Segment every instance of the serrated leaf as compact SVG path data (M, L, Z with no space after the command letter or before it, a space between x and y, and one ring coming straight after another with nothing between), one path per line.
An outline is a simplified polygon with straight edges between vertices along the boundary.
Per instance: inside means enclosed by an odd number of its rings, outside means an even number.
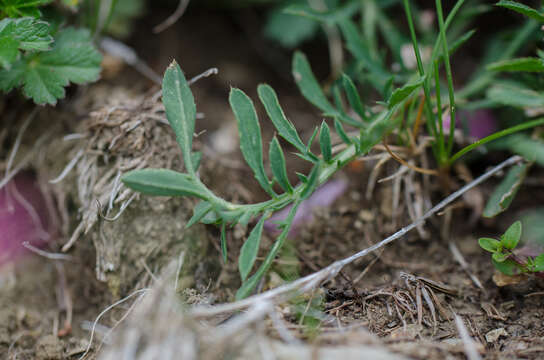
M162 84L162 98L166 113L167 118L176 136L177 143L179 144L183 154L184 165L189 174L193 175L195 172L192 156L192 141L194 132L196 113L196 107L193 96L185 77L177 62L174 59L165 72Z
M524 15L534 19L540 22L544 22L544 15L536 10L526 5L513 1L502 0L494 5L510 9Z
M492 238L479 238L478 242L481 248L489 252L493 253L497 252L500 248L500 241L497 240Z
M94 48L88 30L68 28L59 32L55 39L55 42L51 51L34 54L28 54L14 63L10 71L0 70L0 89L8 91L17 86L23 85L23 95L33 99L36 104L56 104L57 99L65 97L64 87L71 83L82 84L97 80L100 72L101 54Z
M544 107L544 95L540 93L516 83L508 83L504 82L493 86L487 91L487 97L491 100L504 105L508 105L518 107Z
M305 146L300 138L296 129L292 123L287 119L280 105L276 94L272 87L266 84L262 84L258 86L258 94L260 99L263 104L270 119L273 123L279 134L282 137L291 144L299 151L303 154L305 151Z
M332 157L332 147L331 142L330 131L329 127L325 121L323 121L321 125L319 140L321 151L324 160L328 163L331 161Z
M261 131L256 111L252 101L244 92L233 87L230 92L229 101L237 121L240 140L240 147L244 158L253 171L255 177L263 189L270 195L276 196L265 173L263 163L262 142Z
M520 239L522 230L522 225L520 221L516 221L511 225L501 237L501 242L504 247L512 251L517 245Z
M11 67L11 64L16 61L19 53L19 43L16 39L9 37L0 37L0 67L6 68L8 71Z
M326 98L318 82L313 73L309 63L305 55L298 51L295 53L293 58L292 69L293 76L300 91L309 102L323 111L328 114L336 114L337 111Z
M527 173L529 166L528 164L523 164L512 167L508 172L508 173L493 192L489 199L483 212L483 217L493 217L504 211L509 207L524 179Z
M212 208L212 204L206 201L200 201L195 207L193 210L193 214L192 216L189 220L186 225L186 228L188 228L200 221L210 212Z
M510 255L500 252L494 252L492 255L492 259L494 262L501 263L508 259L508 256Z
M391 95L388 101L388 107L391 108L396 105L403 101L411 95L414 91L418 89L423 85L426 76L424 76L413 82L406 84L400 88L395 89Z
M259 247L263 229L265 218L265 216L262 216L258 223L253 229L250 234L248 238L244 243L240 251L240 254L238 262L239 271L241 276L242 281L245 281L255 262L257 255Z
M202 199L206 199L207 195L202 186L196 183L190 175L181 173L167 169L143 169L130 171L122 176L121 181L128 187L134 190L148 195L161 196L194 196Z
M293 189L288 179L286 167L286 163L283 151L276 137L274 137L271 142L269 147L269 151L270 165L274 177L283 190L289 193L293 193Z
M318 183L320 168L319 164L316 164L312 169L309 174L307 178L307 182L304 184L304 188L301 193L300 195L300 199L303 200L308 198L314 191L317 187Z
M355 85L349 76L343 73L342 78L342 84L347 97L349 103L353 110L365 121L367 121L367 118L365 114L365 109L362 101L361 100Z
M0 16L3 13L7 15L7 17L11 17L15 18L28 16L37 17L41 16L41 12L36 7L46 5L52 2L54 0L3 0L1 5L0 12Z
M544 253L543 253L534 258L534 271L537 272L544 272Z
M524 58L519 58L500 61L489 64L486 69L490 71L522 72L540 72L544 71L544 60L540 58L532 57L528 57Z

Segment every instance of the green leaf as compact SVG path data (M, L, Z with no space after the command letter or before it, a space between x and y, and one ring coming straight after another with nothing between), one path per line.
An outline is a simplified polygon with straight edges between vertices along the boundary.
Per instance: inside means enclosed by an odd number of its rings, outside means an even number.
M448 52L450 57L464 44L475 34L476 30L473 29L468 31L454 41L449 48L449 52ZM442 53L436 60L440 63L444 61L444 57Z
M543 253L534 258L534 271L537 272L544 272L544 253Z
M508 256L510 255L500 252L494 252L492 255L492 260L497 263L501 263L508 259Z
M7 15L7 17L20 17L31 16L36 18L42 15L36 7L46 5L52 2L54 0L2 0L0 4L0 16L3 13Z
M305 55L297 50L294 55L292 69L293 76L299 89L305 98L312 104L328 114L337 114L337 111L326 98L319 84L312 71L309 63Z
M396 125L391 120L392 116L396 110L399 105L393 106L393 108L386 112L382 112L373 120L368 128L361 131L360 142L360 150L361 154L365 154L372 149L373 146L380 142L390 129Z
M226 231L226 223L223 223L221 227L221 232L220 236L221 248L223 262L226 264L228 259L227 256L227 250Z
M346 133L342 124L338 119L334 119L334 123L335 129L340 138L347 144L349 145L353 142L352 141Z
M515 83L508 83L504 82L493 86L487 91L487 97L491 100L504 105L508 105L518 107L544 107L544 95L540 93Z
M320 11L313 9L310 5L306 4L296 4L288 6L284 11L286 14L296 15L309 18L313 20L324 22L332 25L333 24L343 19L350 18L355 12L359 10L359 4L355 1L350 1L346 5L327 11Z
M193 210L193 215L189 220L186 225L186 229L190 227L204 218L212 208L212 204L206 201L200 201L195 207Z
M544 22L544 15L536 10L526 5L513 1L502 0L494 5L510 9L524 15L534 19L540 22Z
M272 87L266 84L262 84L258 86L258 94L260 99L263 104L270 119L273 123L279 134L282 137L291 144L299 151L304 154L305 150L305 146L299 136L295 127L286 117L280 105L276 94Z
M307 178L307 182L305 183L304 188L301 193L300 198L302 200L307 199L314 191L317 188L320 169L320 165L316 164L312 169L309 174Z
M288 216L284 222L284 226L281 233L278 237L261 265L255 273L246 281L242 285L236 294L236 301L245 298L250 295L257 285L259 281L269 269L277 255L283 246L291 227L295 215L301 201L296 200L289 212Z
M506 210L510 205L526 176L529 166L528 164L522 164L512 167L508 172L508 173L493 192L489 199L483 212L483 217L493 217Z
M258 223L253 229L250 234L248 238L244 243L240 251L240 254L238 262L239 271L241 276L242 281L245 281L255 262L257 255L262 235L263 228L266 216L262 216Z
M313 132L310 138L306 147L306 148L305 152L309 154L310 152L310 150L314 140L318 133L319 129L320 128L316 127Z
M196 107L192 93L182 71L174 59L165 72L162 84L162 98L166 113L167 118L176 136L176 139L182 151L183 155L184 165L190 175L195 175L195 169L192 157L192 141L194 132L196 113Z
M403 101L407 98L416 90L420 88L423 84L425 80L425 75L414 82L408 83L401 87L394 90L390 97L388 101L388 107L391 108L396 105Z
M286 168L286 163L283 151L276 137L274 137L271 142L269 148L269 152L270 164L272 172L279 185L283 188L283 190L289 193L293 193L293 189L288 179Z
M36 104L56 104L57 99L65 97L64 87L71 83L82 84L97 80L100 72L100 64L102 57L93 45L88 30L68 28L58 33L51 51L34 54L28 54L14 63L10 71L0 70L0 90L8 91L17 86L22 85L24 95L33 99Z
M264 29L264 35L280 43L283 47L291 49L294 48L303 42L315 36L320 27L318 23L309 19L284 13L284 7L282 7L269 11L267 20ZM289 32L285 30L289 28Z
M343 73L342 78L342 82L348 101L350 105L357 114L365 121L367 120L365 113L365 109L354 83L353 82L350 77Z
M16 61L17 57L19 53L18 49L19 47L19 41L13 38L9 37L0 37L0 67L5 67L8 71L11 67L11 64Z
M197 152L193 152L191 155L191 162L193 166L195 171L197 171L200 165L202 157L202 152L198 151Z
M544 71L544 60L540 58L532 57L527 57L525 58L519 58L500 61L489 64L486 69L490 71L497 71L516 72L520 71L527 72L540 72Z
M497 252L500 248L501 243L497 240L492 238L479 238L478 242L481 248L489 252L493 253Z
M325 121L323 121L321 125L320 133L319 138L320 146L322 155L325 162L330 163L330 162L332 158L332 147L331 142L330 131L329 127Z
M276 196L265 173L263 162L261 130L253 102L244 92L236 88L232 88L230 93L229 100L232 109L236 118L238 125L238 130L240 138L240 147L243 155L246 161L253 171L256 179L264 190L271 195Z
M128 187L134 190L148 195L161 196L194 196L205 200L208 196L202 186L196 183L190 175L181 173L167 169L143 169L130 171L122 176L121 181Z
M520 239L522 230L522 225L520 221L516 221L511 225L501 237L501 242L504 247L512 251L517 245Z
M504 274L510 276L516 275L520 273L520 271L519 267L517 263L510 259L507 259L501 262L499 262L494 259L492 259L492 261L496 269L497 269Z
M503 144L509 149L513 152L524 157L528 161L535 162L541 166L544 166L544 142L532 139L528 136L524 134L515 134L510 136L509 136L503 140Z

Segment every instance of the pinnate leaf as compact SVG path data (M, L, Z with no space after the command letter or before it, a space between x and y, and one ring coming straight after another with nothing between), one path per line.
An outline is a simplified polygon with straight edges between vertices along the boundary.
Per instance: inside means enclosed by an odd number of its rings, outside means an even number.
M24 95L34 100L36 104L56 104L57 99L65 97L64 87L71 83L82 84L97 80L100 72L100 63L102 58L99 52L94 48L88 30L68 28L58 33L51 51L27 55L13 63L11 70L0 70L0 90L9 91L15 87L22 85Z
M173 61L167 69L164 75L162 86L162 98L166 113L167 118L176 136L176 139L182 151L184 163L185 167L190 174L194 174L195 170L191 153L196 114L196 107L193 96L185 77L177 62Z
M265 173L263 164L262 141L261 131L256 111L252 101L243 91L233 88L230 93L229 100L232 109L237 120L240 139L240 147L244 158L253 171L256 179L264 190L274 197L275 194Z

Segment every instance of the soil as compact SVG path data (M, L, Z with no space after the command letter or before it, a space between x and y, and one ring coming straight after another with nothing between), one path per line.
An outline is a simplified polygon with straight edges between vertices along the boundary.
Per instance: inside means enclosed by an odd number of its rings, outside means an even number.
M543 205L542 169L533 169L530 177L537 180L520 191L511 211L492 220L480 220L481 200L487 198L499 179L492 179L422 227L376 253L353 263L314 293L279 307L292 335L334 357L339 346L356 351L367 345L402 358L425 359L466 359L464 346L453 316L461 317L481 356L486 359L539 359L544 357L544 280L524 277L502 287L489 257L477 244L478 237L499 235L520 212ZM184 234L183 228L195 203L191 200L136 198L119 220L104 225L93 209L93 199L107 196L106 190L91 193L82 201L78 181L82 171L77 169L52 192L67 215L60 237L48 250L59 252L88 211L87 233L77 240L70 252L76 262L56 262L32 255L15 265L0 269L0 357L8 359L77 359L86 351L93 320L109 305L141 288L154 285L157 276L186 252L183 271L177 275L177 295L189 303L216 303L232 301L240 283L236 265L238 251L249 230L239 226L228 233L228 263L222 264L218 229L212 226L200 226ZM229 86L240 87L255 99L256 84L267 81L280 93L280 101L306 140L315 124L321 122L319 114L301 98L288 76L289 56L268 43L257 44L253 34L261 15L242 11L226 15L197 10L152 41L148 29L169 14L160 11L143 20L130 42L159 73L175 56L189 78L211 67L219 67L219 76L201 80L193 86L198 110L206 116L198 121L196 146L205 153L200 176L211 189L232 201L254 202L265 199L236 147L234 119L227 102ZM150 114L164 117L158 102L151 100L157 88L127 66L97 84L74 91L59 108L39 115L63 118L45 161L31 163L38 176L54 177L80 149L91 150L110 149L115 160L109 164L97 159L98 180L130 161L145 157L151 145L159 148L146 160L153 165L181 169L174 138L165 125L147 122L137 133L119 137L137 120ZM266 290L296 276L309 274L375 243L411 222L410 210L417 211L406 191L436 203L450 191L416 173L378 184L368 195L369 177L377 161L369 161L352 166L336 176L347 179L350 187L330 208L318 209L311 220L291 240L260 288ZM129 305L120 305L101 318L97 335L101 340L109 328L123 320ZM311 357L280 343L273 327L265 330L276 342L274 349L297 358ZM488 165L496 164L504 154L499 154L464 169L475 177ZM59 145L63 136L76 132L90 135L73 145ZM328 50L319 42L308 44L308 51L326 60ZM400 166L391 159L383 168L378 179L394 174ZM275 239L266 233L261 246L260 261ZM304 163L290 156L287 168L307 171ZM264 144L272 138L273 128L263 121ZM321 79L327 71L327 62L315 64ZM453 172L453 188L464 182L459 172ZM455 248L467 264L463 267L453 253ZM96 341L89 356L99 358ZM231 136L225 145L213 142ZM395 202L395 185L402 192ZM315 316L306 311L310 308L317 311ZM111 146L117 137L123 140ZM115 110L112 101L120 102Z

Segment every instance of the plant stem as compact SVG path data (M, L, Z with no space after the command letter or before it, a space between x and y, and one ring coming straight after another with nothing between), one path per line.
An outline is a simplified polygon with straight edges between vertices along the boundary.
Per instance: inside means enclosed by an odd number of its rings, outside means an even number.
M511 127L495 133L479 140L470 145L467 146L459 151L450 158L448 162L449 166L462 156L467 153L471 151L477 147L492 141L511 134L537 126L544 124L544 118L541 118Z
M453 145L453 139L455 119L456 108L455 103L455 97L451 67L449 56L449 51L447 42L445 26L443 18L443 14L441 0L436 0L436 7L439 26L440 36L442 44L443 50L443 54L446 71L447 81L448 85L450 116L450 131L446 156L450 155ZM439 118L440 123L443 121ZM440 141L444 142L444 138ZM441 134L442 139L444 134Z

